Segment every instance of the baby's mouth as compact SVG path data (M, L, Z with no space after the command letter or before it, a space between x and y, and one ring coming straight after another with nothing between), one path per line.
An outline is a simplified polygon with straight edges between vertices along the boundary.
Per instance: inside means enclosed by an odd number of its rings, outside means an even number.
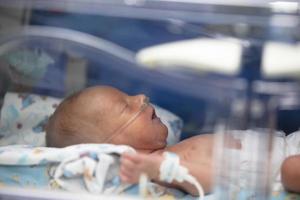
M156 112L154 108L152 108L153 110L152 109L152 114L151 118L152 120L159 119L159 118L156 114Z
M157 118L155 111L155 109L153 109L152 116L152 120L156 118Z

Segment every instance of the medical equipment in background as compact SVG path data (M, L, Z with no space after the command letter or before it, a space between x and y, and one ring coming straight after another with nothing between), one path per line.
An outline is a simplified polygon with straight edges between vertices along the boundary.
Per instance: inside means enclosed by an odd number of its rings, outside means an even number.
M70 1L54 2L42 0L29 1L24 0L18 4L14 1L2 0L4 6L25 8L24 26L33 25L60 27L81 31L110 41L135 52L142 48L167 42L203 38L238 38L247 40L243 46L249 44L248 58L242 60L249 65L246 70L237 70L238 76L257 76L254 62L259 59L258 52L261 40L273 39L278 40L279 37L285 41L293 41L290 31L297 22L297 17L293 14L289 14L297 8L297 2L290 1L284 3L270 0L254 1L222 1L218 0L206 2L201 0L188 1L178 0L131 1L117 0L112 2L104 0L92 0L92 4L82 1L75 2ZM197 133L211 132L213 122L218 113L207 99L200 92L211 90L201 86L220 77L201 75L201 80L197 77L188 75L186 79L178 81L178 76L182 77L182 73L177 73L177 77L160 75L160 72L144 73L146 70L133 69L127 70L118 63L103 58L103 61L90 62L75 54L68 55L60 54L61 64L67 64L66 70L68 71L65 83L59 74L47 71L46 75L49 79L58 80L52 82L66 86L60 88L63 93L65 89L69 93L86 85L103 83L112 85L121 89L130 94L134 94L142 90L151 98L153 102L180 115L185 122L183 139ZM223 92L218 89L214 90L219 90L210 95L217 99L216 94ZM55 67L62 71L65 70L56 63ZM89 78L77 75L85 73ZM51 86L50 81L42 87ZM113 76L117 76L123 74L117 79L112 79ZM10 23L9 26L1 26L10 28L14 23ZM279 14L272 18L275 11ZM280 24L284 24L285 28L280 28ZM168 76L169 84L165 80ZM10 13L16 12L14 8ZM270 24L275 25L270 28ZM185 102L184 107L181 102Z

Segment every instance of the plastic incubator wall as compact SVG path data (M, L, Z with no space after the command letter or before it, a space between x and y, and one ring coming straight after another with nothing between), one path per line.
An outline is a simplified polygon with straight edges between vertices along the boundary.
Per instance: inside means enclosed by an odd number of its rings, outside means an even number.
M78 190L84 192L93 190L95 182L83 178L84 185L67 185L59 172L48 161L49 157L32 158L30 154L44 149L44 129L50 114L55 110L61 99L81 89L95 85L111 85L129 94L145 93L150 98L151 102L163 108L161 112L166 118L169 130L168 143L173 144L189 137L205 133L220 133L219 146L216 151L219 177L216 177L216 196L222 199L244 199L254 194L261 198L292 198L292 194L285 193L281 190L276 194L271 192L269 158L272 141L276 134L289 134L298 130L300 125L299 98L299 4L295 1L283 3L271 1L214 1L209 3L201 1L88 1L65 1L57 2L40 0L32 1L10 1L0 0L0 103L1 107L0 142L2 146L19 143L30 144L39 148L6 148L14 154L7 154L11 159L3 159L0 169L1 183L6 181L20 189L1 191L1 195L13 195L17 198L23 198L22 194L31 196L29 190L22 191L19 186L33 188L40 184L42 189L60 187L72 191ZM221 134L238 130L259 133L260 140L253 140L251 151L253 155L249 162L253 163L250 173L246 174L246 169L237 169L244 158L226 147L226 136ZM105 194L137 194L139 188L121 185L115 177L116 170L111 166L110 177L106 177L105 185L100 187ZM151 194L166 197L191 199L196 198L179 191L164 189L155 186ZM58 151L52 154L54 160L61 162ZM121 153L127 149L117 149L113 153ZM52 198L63 198L64 194L60 193ZM239 138L238 132L232 132L232 136ZM209 195L203 199L211 199L215 195ZM87 149L98 153L99 149ZM37 193L38 198L45 198ZM65 197L73 199L74 195ZM14 167L6 167L9 163Z

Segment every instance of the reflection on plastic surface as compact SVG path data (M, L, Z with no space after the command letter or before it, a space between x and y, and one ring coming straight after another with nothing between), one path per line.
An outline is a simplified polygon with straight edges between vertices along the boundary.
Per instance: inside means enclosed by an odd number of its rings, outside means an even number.
M216 194L218 199L233 200L242 200L251 199L264 200L268 199L271 191L271 159L273 136L275 129L275 118L274 114L276 107L273 103L272 98L264 99L258 94L254 94L250 99L248 98L233 100L231 104L231 110L227 120L219 125L216 138L216 160L217 164L216 171Z
M231 109L227 119L220 123L216 128L216 144L215 148L216 164L216 186L215 188L217 199L234 200L241 200L252 199L265 200L270 198L271 192L279 192L283 191L282 186L278 187L277 179L280 180L279 175L281 163L284 160L278 154L274 154L275 148L282 148L279 146L275 146L275 142L278 137L284 137L281 132L277 132L277 120L279 111L289 109L300 109L300 89L293 83L289 83L254 81L251 87L252 91L251 96L240 96L240 98L235 97L230 105Z

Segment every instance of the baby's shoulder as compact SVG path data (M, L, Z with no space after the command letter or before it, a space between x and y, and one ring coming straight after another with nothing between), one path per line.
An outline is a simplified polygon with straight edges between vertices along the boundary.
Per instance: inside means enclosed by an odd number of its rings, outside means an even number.
M211 152L213 148L213 142L214 138L213 135L212 135L206 134L208 135L200 135L189 138L184 140L179 143L172 146L166 148L167 151L169 151L173 152L177 154L181 157L187 158L191 157L198 156L203 153Z
M186 139L181 141L181 142L177 144L180 144L182 143L187 144L200 144L205 143L212 144L214 140L214 135L212 134L200 134L202 135L197 135Z

